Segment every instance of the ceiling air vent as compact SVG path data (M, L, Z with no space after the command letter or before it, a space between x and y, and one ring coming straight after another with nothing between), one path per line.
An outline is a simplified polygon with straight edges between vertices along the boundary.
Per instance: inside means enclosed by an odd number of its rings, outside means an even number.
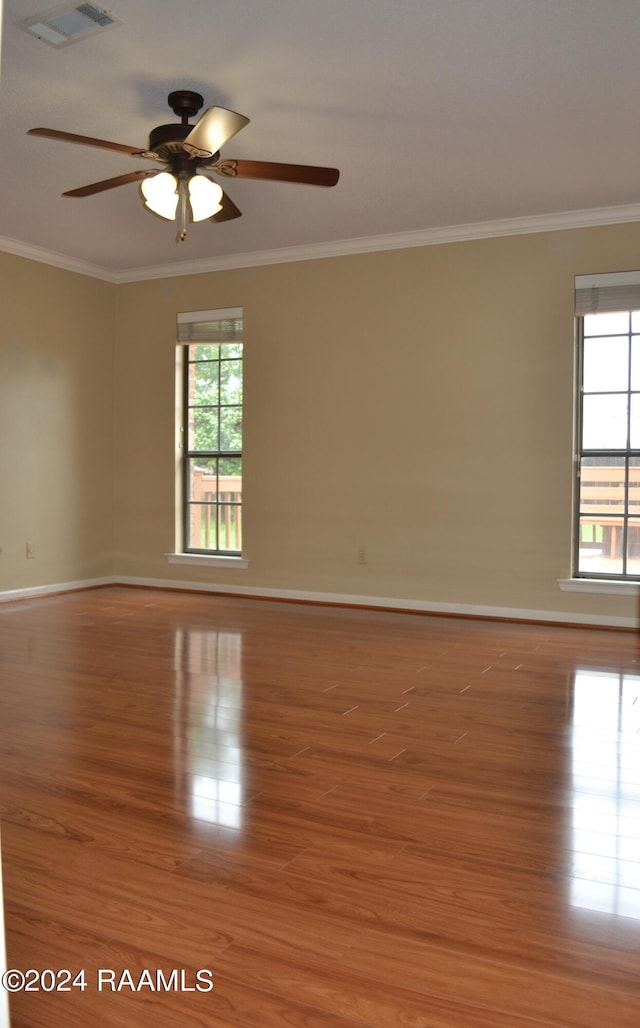
M120 23L112 14L90 3L86 3L73 6L57 7L42 14L19 22L18 27L28 32L44 42L58 48L77 42Z

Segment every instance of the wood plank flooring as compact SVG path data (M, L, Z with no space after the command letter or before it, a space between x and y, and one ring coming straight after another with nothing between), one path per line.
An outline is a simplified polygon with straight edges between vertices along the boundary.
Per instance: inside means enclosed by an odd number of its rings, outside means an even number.
M38 990L11 994L12 1027L223 1028L317 1028L636 1028L640 1023L640 638L630 633L343 610L138 589L108 588L0 606L0 785L8 968L84 972L85 989L45 974Z

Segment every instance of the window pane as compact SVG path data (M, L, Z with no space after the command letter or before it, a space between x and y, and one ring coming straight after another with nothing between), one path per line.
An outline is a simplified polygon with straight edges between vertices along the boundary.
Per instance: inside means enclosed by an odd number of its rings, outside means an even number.
M640 390L640 336L633 336L631 343L631 368L630 385L632 390Z
M603 519L591 516L582 516L579 522L579 547L578 572L589 574L621 574L623 570L622 550L623 540L623 518L609 518Z
M618 513L624 513L625 495L625 482L626 468L624 458L615 458L608 462L608 467L598 463L598 458L588 458L581 461L580 494L580 512L584 514L591 513L602 516L609 512Z
M216 512L218 508L215 504L196 504L189 504L188 511L188 533L187 544L190 548L205 549L218 549Z
M630 396L630 447L634 449L640 449L640 394L635 393Z
M628 505L628 511L632 514L640 514L640 458L636 457L631 457L629 461Z
M225 344L221 353L221 356L226 359L236 358L241 359L243 355L242 350L242 343L236 343L232 344Z
M218 489L217 468L218 462L216 458L205 460L201 458L188 460L188 474L189 488L188 493L190 501L216 502Z
M219 408L192 408L189 422L188 443L188 450L214 451L219 449L219 436L218 417Z
M223 478L228 479L230 484L233 479L233 489L237 492L241 490L242 472L242 458L230 457L219 458L218 464L219 466L219 474L222 482ZM228 487L231 488L231 483Z
M627 550L627 574L632 575L640 575L640 519L629 519L628 527Z
M220 434L219 449L222 451L241 451L242 447L242 410L240 407L220 408Z
M218 359L220 348L218 344L192 344L190 348L190 356L192 360L199 361L209 360L214 361Z
M628 401L626 395L607 395L591 394L583 397L583 421L582 432L584 449L618 449L625 448L627 444L627 415Z
M221 362L220 369L220 398L219 402L223 404L240 404L242 401L242 363L238 360L226 360Z
M585 336L599 335L608 335L620 333L627 333L629 329L629 315L627 311L621 312L606 313L586 315L584 319L584 332Z
M205 362L190 365L189 402L191 406L206 405L213 405L219 403L218 390L218 372L219 366L218 362Z
M220 548L226 550L234 550L241 551L242 545L241 506L237 504L222 504L218 507L219 519L219 532Z
M629 347L628 336L622 337L609 337L593 339L585 339L584 348L584 358L583 387L585 392L598 392L627 390L629 386Z
M242 485L240 476L229 476L220 475L218 489L219 489L218 498L220 504L240 504L242 497Z

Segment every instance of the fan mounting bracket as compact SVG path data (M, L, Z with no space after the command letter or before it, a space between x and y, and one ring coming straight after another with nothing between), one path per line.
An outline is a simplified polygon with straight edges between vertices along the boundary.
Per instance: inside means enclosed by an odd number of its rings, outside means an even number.
M204 104L204 98L199 93L188 90L179 90L171 92L168 96L168 103L175 115L182 118L182 123L187 124L188 119L192 117L201 109Z

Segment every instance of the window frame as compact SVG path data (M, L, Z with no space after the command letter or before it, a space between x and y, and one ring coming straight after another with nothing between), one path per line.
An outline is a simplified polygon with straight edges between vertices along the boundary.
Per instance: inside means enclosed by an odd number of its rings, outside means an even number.
M203 325L210 322L241 321L241 336L244 318L242 308L234 308L178 314L178 339L179 357L178 362L182 385L180 409L180 433L181 437L179 478L181 523L181 552L186 560L193 561L243 563L244 536L242 515L243 509L242 482L244 467L244 437L239 450L221 450L219 435L217 449L201 450L190 445L190 435L191 413L194 409L190 386L190 370L196 362L192 358L192 348L203 345L212 344L222 348L229 345L240 348L240 354L227 359L240 360L242 369L242 389L244 385L244 339L235 337L226 340L221 338L204 338L198 335L198 324ZM227 459L240 460L240 498L230 503L221 503L217 484L220 469L216 466L216 499L210 504L215 510L215 547L194 546L190 538L191 530L191 514L194 504L191 494L191 472L193 459L220 461ZM236 523L240 532L240 548L226 548L220 545L220 513L222 508L227 506L238 511ZM216 408L218 420L222 409L239 406L242 419L244 414L244 394L239 405L223 404L218 392L218 402L210 407ZM224 358L220 349L217 357L219 382Z
M626 314L628 319L626 332L609 332L600 338L612 338L617 336L628 341L628 373L626 390L604 389L600 392L590 391L585 395L627 395L627 434L625 447L584 447L585 340L599 337L595 335L585 335L585 319L589 313L598 314L598 310L576 314L576 388L574 474L572 577L583 582L639 583L640 569L636 572L629 572L629 529L635 521L640 527L640 510L634 511L630 509L634 504L630 497L631 461L637 461L635 467L640 466L640 447L631 446L632 395L640 397L640 392L633 389L632 372L633 337L637 338L640 346L640 333L634 330L633 315L640 316L640 306L599 312ZM581 558L583 517L594 512L583 509L589 505L583 495L584 459L597 458L622 462L608 465L621 471L620 480L622 491L620 513L603 509L603 518L608 517L622 528L621 568L619 572L610 570L588 571L580 567ZM598 526L593 523L594 537ZM592 500L590 505L595 506L598 501Z

